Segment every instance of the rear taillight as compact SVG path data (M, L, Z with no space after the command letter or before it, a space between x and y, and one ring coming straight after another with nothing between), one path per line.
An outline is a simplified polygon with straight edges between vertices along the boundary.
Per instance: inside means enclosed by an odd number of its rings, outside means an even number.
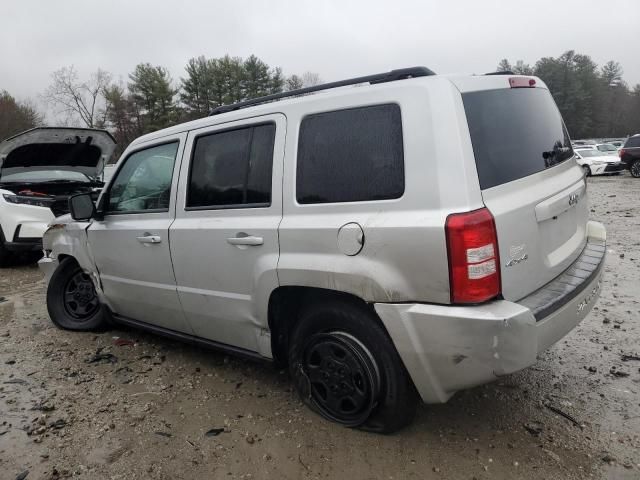
M622 156L626 153L624 149L625 148L621 148L618 152L619 157L622 158Z
M470 212L452 214L447 217L445 229L446 233L449 264L451 303L480 303L491 299L499 295L501 290L500 269L497 236L494 218L487 208L484 208Z

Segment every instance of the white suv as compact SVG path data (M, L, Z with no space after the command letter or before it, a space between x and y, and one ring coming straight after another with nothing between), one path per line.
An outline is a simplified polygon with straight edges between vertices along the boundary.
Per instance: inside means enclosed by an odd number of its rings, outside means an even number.
M68 213L68 198L75 193L95 192L103 186L100 176L104 165L112 155L116 145L112 136L104 130L60 127L38 127L26 131L0 142L0 267L11 264L16 255L33 252L40 258L42 249L42 235L54 218Z
M39 263L49 280L47 300L50 317L58 326L74 330L100 328L112 321L286 365L304 402L325 417L345 425L380 432L391 432L410 422L419 396L428 403L446 402L456 391L490 381L533 364L537 355L573 329L590 311L599 293L606 234L603 225L588 220L585 178L575 160L563 121L545 85L537 78L508 75L445 77L419 67L289 92L216 109L209 117L146 135L133 142L119 160L116 172L95 206L88 195L73 196L69 203L74 220L56 221L44 237L45 258Z

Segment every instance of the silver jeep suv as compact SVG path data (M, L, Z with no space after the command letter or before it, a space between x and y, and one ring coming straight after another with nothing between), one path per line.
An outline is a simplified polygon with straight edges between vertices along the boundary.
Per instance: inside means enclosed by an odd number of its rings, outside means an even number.
M409 424L419 398L428 403L445 402L458 390L490 381L534 364L537 354L563 337L587 315L598 297L607 236L602 225L588 220L585 178L575 160L564 123L546 86L538 78L512 75L440 76L421 66L269 96L217 109L208 117L143 136L129 145L95 207L88 194L70 199L72 218L57 219L44 236L45 257L39 262L48 279L47 307L54 324L72 331L102 328L110 322L128 324L195 343L287 365L303 401L319 414L342 425L387 433Z

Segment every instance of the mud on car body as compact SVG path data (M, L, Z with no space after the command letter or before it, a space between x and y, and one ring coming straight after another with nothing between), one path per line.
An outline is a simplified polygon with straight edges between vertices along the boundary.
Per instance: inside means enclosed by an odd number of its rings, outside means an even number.
M135 139L119 160L116 172L95 206L88 195L78 194L70 199L71 217L54 223L43 239L46 256L39 262L49 281L47 299L50 316L58 326L74 330L101 328L114 321L241 354L286 364L303 401L322 416L347 426L379 432L393 432L411 421L417 401L444 402L459 390L490 381L533 364L537 354L564 336L588 314L598 296L607 235L602 225L588 220L586 180L576 161L563 120L546 86L538 78L514 75L440 76L421 66L348 80L221 107L207 117Z

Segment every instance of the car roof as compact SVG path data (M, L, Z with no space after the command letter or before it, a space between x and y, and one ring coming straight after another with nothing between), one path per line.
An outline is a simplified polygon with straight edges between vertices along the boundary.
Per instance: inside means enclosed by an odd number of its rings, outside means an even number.
M462 75L458 74L448 75L438 75L434 74L378 83L377 82L353 84L317 91L299 96L293 96L257 104L236 110L229 111L187 122L146 134L134 140L130 145L137 145L161 139L164 137L196 129L278 113L286 114L288 110L297 106L306 104L311 105L337 98L349 96L351 92L361 91L364 87L373 94L390 89L407 88L417 85L426 85L432 82L447 82L460 92L506 88L510 88L509 79L519 75ZM545 83L537 77L525 76L523 78L536 78L536 88L548 89Z

